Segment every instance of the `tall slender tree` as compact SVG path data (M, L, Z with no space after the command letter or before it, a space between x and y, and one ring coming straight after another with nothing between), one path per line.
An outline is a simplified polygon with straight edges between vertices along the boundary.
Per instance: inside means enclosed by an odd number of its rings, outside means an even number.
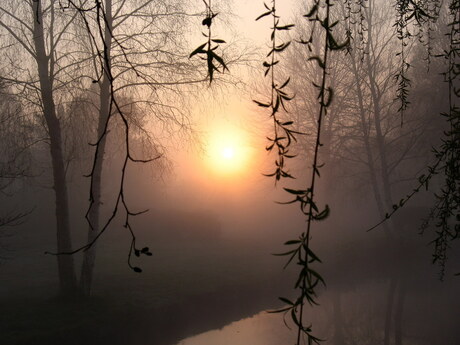
M19 93L27 89L32 96L26 101L35 105L41 114L49 137L49 151L51 159L53 186L55 197L56 230L57 246L57 251L69 251L72 247L70 224L69 219L70 215L62 132L62 125L56 106L56 94L64 89L70 81L62 78L70 69L75 68L75 64L70 63L67 56L69 49L66 43L69 28L76 15L60 11L56 1L34 1L30 0L19 3L13 2L3 2L0 7L0 24L4 41L9 42L19 49L3 50L5 60L10 62L9 74L4 74L4 80L16 86ZM77 283L73 257L63 257L57 257L60 287L61 291L64 295L72 295L76 293ZM18 54L24 58L23 63L18 66L17 59L13 55Z

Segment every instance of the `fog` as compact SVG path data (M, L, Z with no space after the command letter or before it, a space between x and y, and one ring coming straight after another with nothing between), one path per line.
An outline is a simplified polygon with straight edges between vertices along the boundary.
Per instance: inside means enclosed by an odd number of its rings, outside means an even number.
M283 343L307 344L309 333L332 345L459 345L460 291L458 236L458 104L457 55L448 53L460 31L448 31L452 13L440 1L422 5L432 19L412 3L403 25L395 25L395 8L380 0L337 2L331 9L326 0L307 18L310 3L289 1L278 7L280 22L271 17L271 6L241 0L184 5L179 1L112 1L93 8L52 1L25 2L18 6L6 0L0 7L0 224L0 344L201 345L212 344L273 345ZM339 23L332 29L322 18L329 15ZM299 317L305 332L297 337ZM209 54L204 36L211 35ZM301 254L290 255L297 244ZM309 272L304 282L298 277ZM271 313L282 308L287 313Z

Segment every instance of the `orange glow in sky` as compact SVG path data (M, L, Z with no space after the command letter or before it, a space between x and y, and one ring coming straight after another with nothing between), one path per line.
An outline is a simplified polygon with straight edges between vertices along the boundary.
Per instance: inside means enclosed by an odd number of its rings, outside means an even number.
M229 160L234 158L234 148L232 147L224 147L221 153L224 158Z
M215 174L228 177L242 174L247 172L250 167L252 152L249 146L249 141L248 134L241 129L226 122L218 122L210 126L206 140L205 153L205 162L209 169Z

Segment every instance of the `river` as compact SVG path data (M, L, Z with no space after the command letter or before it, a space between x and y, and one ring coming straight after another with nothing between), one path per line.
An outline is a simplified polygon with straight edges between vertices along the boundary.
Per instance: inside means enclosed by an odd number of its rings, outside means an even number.
M278 345L282 343L287 343L290 339L294 341L295 335L294 330L289 330L284 323L280 314L271 314L266 312L262 312L251 317L247 318L231 323L220 329L206 332L181 340L177 345L267 345Z

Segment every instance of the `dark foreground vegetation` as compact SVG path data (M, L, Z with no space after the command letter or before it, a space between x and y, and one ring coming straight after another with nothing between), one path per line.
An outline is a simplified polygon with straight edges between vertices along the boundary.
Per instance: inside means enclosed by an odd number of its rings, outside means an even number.
M55 276L48 271L36 267L46 258L29 256L24 252L21 260L10 260L1 267L2 285L0 328L1 344L173 344L186 337L212 329L219 328L231 322L254 314L262 310L276 306L276 298L282 288L281 267L274 268L275 261L264 251L242 242L222 242L214 239L200 242L193 240L155 244L150 247L154 257L142 264L143 274L134 276L125 266L123 248L100 248L101 254L94 292L90 298L77 297L73 299L56 297Z

